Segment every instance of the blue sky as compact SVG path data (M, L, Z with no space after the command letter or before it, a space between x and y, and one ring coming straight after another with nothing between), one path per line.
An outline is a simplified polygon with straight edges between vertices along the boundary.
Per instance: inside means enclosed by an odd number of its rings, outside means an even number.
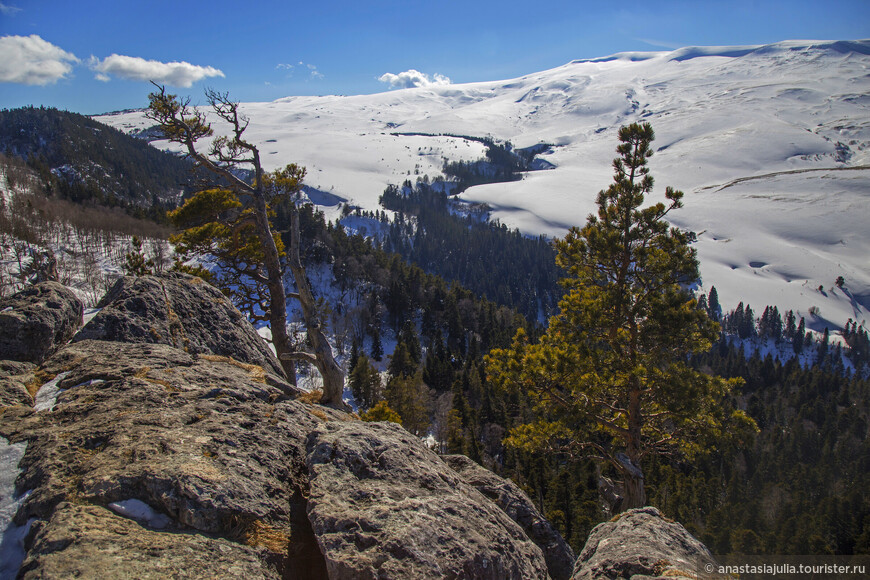
M762 44L793 39L857 39L870 37L870 0L708 1L580 1L328 0L314 2L190 1L0 0L0 108L40 104L91 114L145 106L151 77L169 86L171 91L198 99L204 86L213 87L240 101L266 101L292 95L357 94L378 92L425 82L466 82L505 79L562 65L571 60L604 56L617 52L662 50L694 45Z

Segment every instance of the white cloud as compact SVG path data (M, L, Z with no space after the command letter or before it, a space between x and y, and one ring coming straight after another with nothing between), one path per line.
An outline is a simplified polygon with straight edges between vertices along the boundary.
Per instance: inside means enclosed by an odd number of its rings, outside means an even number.
M0 82L15 83L31 85L45 85L55 83L71 72L73 64L78 63L79 59L71 53L67 52L35 35L25 36L8 36L0 37Z
M297 66L307 68L309 72L309 78L311 79L320 80L326 77L322 73L318 71L316 65L311 64L307 64L301 61L299 61L296 65L287 63L279 63L276 67L277 70L283 70L287 71L287 76L288 78L292 77Z
M391 88L407 88L449 85L452 81L447 77L436 72L431 79L427 74L411 69L397 74L387 73L377 79L381 82L388 83Z
M22 9L14 6L7 5L3 3L0 3L0 13L5 15L10 16L22 11Z
M101 61L92 56L89 65L96 73L96 79L103 81L109 81L112 75L130 80L143 81L152 81L185 88L191 87L193 83L207 77L225 76L222 71L211 66L203 67L184 62L171 62L167 63L135 57L113 54Z
M319 80L324 78L324 75L318 71L316 66L311 64L306 65L310 72L310 78Z

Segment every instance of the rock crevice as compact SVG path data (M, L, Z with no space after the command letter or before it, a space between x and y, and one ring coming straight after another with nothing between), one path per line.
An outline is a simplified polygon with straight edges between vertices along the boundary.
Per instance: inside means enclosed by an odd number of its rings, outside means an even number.
M280 366L256 332L219 292L192 277L173 275L163 277L123 278L104 299L101 312L67 344L61 338L38 363L0 363L0 435L14 445L27 444L12 491L21 499L13 518L14 526L30 525L20 574L22 578L82 577L293 578L547 578L545 555L519 524L397 424L367 424L343 412L295 401L296 391L279 378ZM32 391L53 378L59 390L53 405L36 412Z

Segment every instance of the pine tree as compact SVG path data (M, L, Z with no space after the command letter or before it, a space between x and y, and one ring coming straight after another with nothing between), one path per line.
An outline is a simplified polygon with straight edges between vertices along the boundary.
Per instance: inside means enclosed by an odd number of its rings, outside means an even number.
M349 360L348 374L352 373L355 367L357 361L360 356L360 348L359 341L355 334L352 340L350 355L348 360Z
M507 444L530 451L543 449L594 456L621 477L624 495L618 510L646 505L643 463L650 455L683 453L689 456L701 450L706 437L723 437L732 417L736 426L755 427L744 414L729 409L724 400L734 383L692 370L686 364L686 354L707 351L718 334L718 326L700 309L686 288L699 278L697 261L687 233L669 226L664 217L681 206L682 193L667 187L665 195L668 202L640 208L654 183L647 167L653 133L649 124L634 124L620 129L613 185L598 194L598 215L590 215L583 229L573 228L564 240L557 241L557 262L569 275L563 282L568 291L539 344L530 344L523 330L518 332L510 349L493 351L487 359L489 376L498 386L528 390L540 417L536 422L513 428Z
M190 159L214 177L211 183L185 202L171 217L185 229L176 240L184 249L206 253L219 249L229 261L229 269L236 280L248 282L244 291L253 312L260 310L268 317L274 346L288 379L295 383L295 360L305 360L318 369L323 381L321 404L347 408L342 399L345 379L344 371L335 359L321 322L317 305L300 258L300 221L294 202L302 186L305 170L294 163L269 173L263 169L258 148L243 136L249 122L240 113L238 104L230 100L227 94L206 90L206 99L215 115L230 126L232 137L216 137L206 153L201 150L200 140L213 135L213 129L207 121L205 113L190 106L190 100L166 93L165 87L154 84L158 90L150 95L146 117L156 122L165 138L182 146ZM297 351L292 348L287 330L287 296L298 299L311 351ZM291 201L289 251L285 256L280 236L270 222L275 203ZM284 283L285 266L292 274L297 289L288 293ZM246 180L240 169L252 173L254 178Z
M360 409L370 409L377 403L381 395L381 382L379 374L365 355L360 355L348 376L348 385Z
M777 343L781 341L783 337L783 323L782 318L776 306L772 306L769 321L770 333Z
M802 352L805 340L806 332L805 321L803 317L801 317L796 331L793 337L792 342L793 351L797 354L800 354Z
M382 343L380 335L380 331L378 327L374 327L371 334L372 338L371 354L371 358L375 361L379 362L382 360L384 352Z
M408 377L412 376L416 373L418 366L414 361L405 342L400 340L397 344L392 355L390 357L390 361L387 369L391 378Z
M125 274L133 276L143 276L153 274L154 266L154 261L151 259L146 259L142 249L142 242L137 236L133 236L131 242L132 248L130 252L125 255L125 259L124 270Z
M721 306L719 302L718 293L715 286L712 286L707 300L710 318L717 323L721 320L722 310Z
M422 380L422 373L419 371L411 376L401 375L390 378L384 390L384 396L388 405L400 415L402 424L409 432L422 437L429 425L428 409L429 405L429 390Z
M744 306L742 300L735 309L727 316L726 325L726 331L731 334L740 334L741 330L745 326L744 321Z
M817 353L817 363L821 365L825 362L825 360L829 353L829 344L830 340L829 333L829 328L825 327L824 331L823 336L819 344Z
M738 334L741 339L744 339L752 337L756 335L756 327L754 313L750 305L748 303L743 310L743 315L738 328Z
M784 333L784 338L789 341L793 340L795 334L797 330L796 327L796 318L793 310L789 310L786 314L785 328Z
M778 342L782 337L782 319L776 306L767 306L764 311L760 320L759 327L759 334L765 338L772 338Z
M460 411L455 408L448 410L447 421L447 452L453 454L466 454L467 445L465 439Z
M399 335L399 340L404 343L411 361L415 366L419 366L422 361L422 352L419 338L414 323L410 321L406 321Z

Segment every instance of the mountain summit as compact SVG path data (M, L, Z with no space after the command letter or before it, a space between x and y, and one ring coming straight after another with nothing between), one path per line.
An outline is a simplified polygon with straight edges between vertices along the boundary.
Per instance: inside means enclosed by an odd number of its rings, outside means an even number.
M866 196L870 188L870 41L791 41L759 46L681 48L671 52L627 53L576 62L511 80L432 86L356 96L290 97L267 103L245 103L242 108L251 121L247 134L262 148L265 166L277 167L291 161L306 165L311 186L368 209L376 209L383 188L409 178L440 175L444 162L481 158L482 144L456 135L510 141L518 148L547 144L543 157L555 170L528 173L522 181L472 187L461 195L467 201L488 203L497 219L528 234L562 235L593 211L596 193L610 182L610 160L618 127L638 120L650 122L657 133L651 165L658 182L654 197L668 184L686 192L685 208L670 216L675 225L695 231L704 287L716 286L724 307L731 308L740 300L760 307L773 303L806 317L809 328L842 327L848 318L865 321L870 305L870 278L865 257L870 254L870 232ZM142 112L127 112L98 119L126 131L141 131L149 125ZM834 283L840 275L846 283L841 287Z

